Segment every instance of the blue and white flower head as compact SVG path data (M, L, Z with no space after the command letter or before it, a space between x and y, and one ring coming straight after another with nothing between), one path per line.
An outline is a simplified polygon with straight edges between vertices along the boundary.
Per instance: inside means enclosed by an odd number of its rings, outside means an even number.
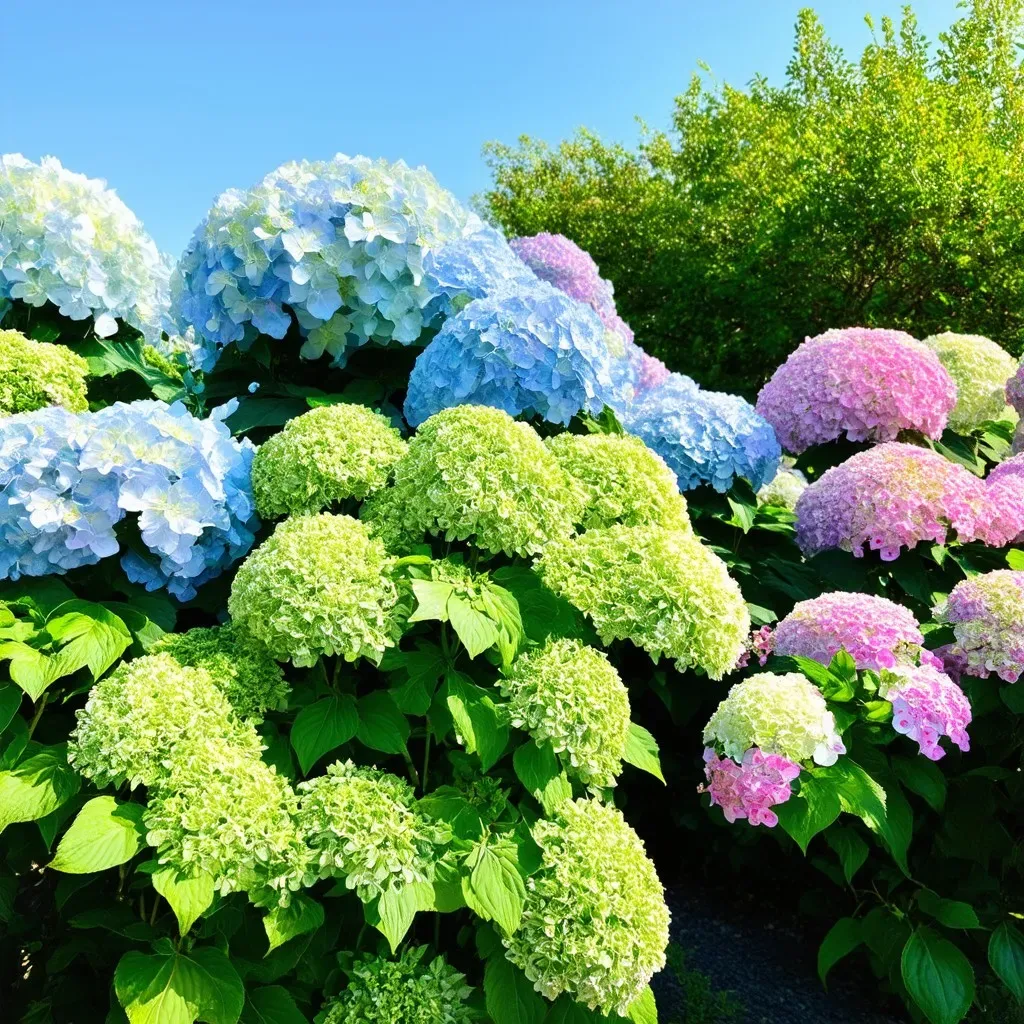
M703 391L688 377L674 373L641 397L637 403L626 411L624 425L664 459L677 475L680 491L686 491L708 483L721 493L728 490L736 476L745 477L756 490L775 476L782 451L771 426L742 398L724 393Z
M463 404L489 405L514 415L537 415L550 422L565 424L582 409L598 414L605 404L611 404L614 388L612 361L603 324L591 309L542 281L530 289L499 294L474 301L448 320L417 360L410 377L404 413L414 427L442 409Z
M94 332L102 338L116 334L119 319L141 331L149 342L158 343L169 305L170 260L161 254L134 214L102 180L88 178L65 169L57 159L47 156L37 165L17 154L0 155L0 318L14 300L38 307L48 302L57 307L60 314L73 320L94 319Z
M196 231L180 261L174 283L176 317L218 348L234 343L244 349L260 334L283 339L295 320L305 341L300 354L310 360L328 353L336 365L343 365L352 350L370 342L412 344L438 311L437 296L424 276L424 253L478 229L481 224L423 168L338 154L330 161L284 163L251 189L224 191ZM216 351L210 351L203 368L212 368Z

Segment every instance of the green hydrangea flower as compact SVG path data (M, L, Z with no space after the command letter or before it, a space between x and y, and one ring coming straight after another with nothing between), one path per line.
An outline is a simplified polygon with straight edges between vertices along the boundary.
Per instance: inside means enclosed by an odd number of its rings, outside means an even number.
M543 646L521 654L500 683L502 693L510 699L506 707L513 726L527 730L538 743L550 742L555 752L560 754L568 772L586 784L601 787L613 786L622 768L621 762L630 728L630 707L628 693L618 673L604 653L572 639L550 640Z
M181 665L204 668L241 718L258 725L267 711L284 709L290 689L280 666L272 658L261 640L234 622L212 628L194 628L182 634L166 633L151 649L151 653L167 652Z
M148 344L142 347L141 353L143 361L166 376L180 382L183 378L183 368L162 352Z
M392 486L378 491L363 502L359 510L359 517L367 526L373 536L381 540L387 551L397 556L407 555L417 546L425 542L425 529L408 521L402 510L403 493Z
M381 536L394 539L431 533L449 540L468 540L488 552L527 555L538 553L550 540L568 536L582 516L583 502L554 457L531 426L513 420L506 412L488 407L467 405L445 409L426 420L409 444L408 454L396 466L393 490L383 493L379 504L363 517L374 521L391 520L378 526Z
M531 831L542 852L542 867L526 881L527 893L521 927L504 941L507 959L524 971L536 989L552 1001L565 991L592 1010L625 1015L630 1004L641 995L654 973L664 967L670 917L661 883L640 839L615 807L595 801L582 799L563 803L555 820L539 820Z
M392 563L380 541L371 537L366 525L348 516L325 514L289 518L278 525L271 536L242 562L232 585L228 608L231 618L265 642L272 656L279 661L291 660L296 666L313 666L322 655L340 655L349 662L364 656L377 662L385 649L395 644L399 632L392 611L398 599L398 590L390 574Z
M473 990L465 984L464 976L449 965L441 955L426 964L422 963L427 947L405 949L397 962L366 955L349 969L349 984L340 995L326 1004L317 1018L318 1024L470 1024L476 1017L465 1001Z
M322 877L344 876L347 888L354 889L365 903L390 889L432 878L437 852L435 846L448 842L448 832L414 809L415 796L411 787L398 777L378 769L358 767L350 761L329 764L326 775L299 784L301 804L298 822L318 858Z
M805 677L798 673L775 674L758 673L732 687L705 727L703 737L705 744L718 744L726 755L740 762L747 750L755 746L767 754L777 754L797 763L813 759L819 765L832 765L845 749L822 693Z
M808 486L807 480L800 471L789 468L781 468L771 481L760 488L757 493L758 504L778 507L793 511L800 496Z
M172 770L150 794L144 818L148 844L157 848L158 860L185 875L204 872L212 876L221 895L243 890L257 906L287 906L293 892L316 883L315 861L296 822L298 798L288 781L251 752L219 738L196 737L185 756L174 758Z
M269 519L291 514L319 512L350 498L361 500L388 484L393 465L406 453L406 443L383 415L360 405L336 404L315 408L289 421L282 431L272 437L258 449L252 464L252 483L255 502L259 515Z
M0 330L0 415L14 414L51 406L60 406L71 412L85 412L88 408L85 378L89 372L86 360L66 346L35 341L14 330Z
M698 665L716 680L733 668L743 651L750 628L749 614L738 585L729 575L725 563L692 535L652 525L636 526L615 525L604 530L594 530L550 545L535 565L546 585L591 618L604 644L626 637L657 659L663 655L673 658L680 670Z
M579 489L586 503L582 524L586 529L606 527L618 523L633 525L653 523L687 532L691 529L685 498L679 491L676 477L661 457L647 447L641 439L632 435L609 435L601 434L579 435L563 433L545 440L546 445Z
M68 762L100 788L128 782L133 789L140 784L153 786L168 776L173 762L188 755L179 752L200 737L231 744L252 757L259 758L262 748L255 730L237 719L227 699L204 668L183 666L168 653L147 655L121 665L93 687L83 708L77 712L77 724L69 739Z
M985 337L948 332L926 338L924 343L933 349L957 387L957 402L949 417L948 426L958 433L969 433L985 421L1017 416L1006 404L1005 389L1007 380L1015 375L1017 367L1016 360L996 343Z

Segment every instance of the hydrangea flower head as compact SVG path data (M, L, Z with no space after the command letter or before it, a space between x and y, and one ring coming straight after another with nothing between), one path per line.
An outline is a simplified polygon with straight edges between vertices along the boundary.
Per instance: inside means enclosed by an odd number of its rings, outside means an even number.
M734 685L706 725L703 736L706 745L717 745L734 761L741 763L749 748L756 747L766 754L775 754L798 763L812 760L819 765L832 765L846 751L833 717L820 691L800 673L758 673Z
M901 331L856 327L829 331L803 341L761 390L756 410L772 425L785 450L795 454L845 435L852 441L894 441L902 430L912 430L934 438L940 437L957 399L956 385L932 349Z
M88 178L65 169L57 159L47 156L37 165L18 154L0 155L0 317L8 301L20 301L37 308L49 302L70 320L93 319L93 329L100 338L116 334L119 319L140 331L150 342L158 343L169 305L170 266L135 216L102 180Z
M399 629L391 612L399 596L390 572L392 562L380 541L371 537L366 525L347 516L324 513L290 518L277 525L272 535L243 562L233 581L227 609L233 620L265 642L273 658L301 667L314 665L321 656L339 654L348 662L364 657L378 662L385 649L395 644Z
M618 522L627 525L653 523L687 532L691 530L685 499L679 492L675 476L662 459L634 435L599 434L579 435L565 432L545 440L546 445L581 492L587 503L582 524L586 529L606 527Z
M533 289L540 280L517 255L501 233L491 226L480 224L476 229L425 253L423 264L430 289L443 296L442 307L446 317L456 313L472 300Z
M844 650L853 657L858 669L874 669L891 668L898 663L900 655L915 651L924 641L917 620L908 609L884 598L868 594L841 592L833 592L797 603L791 612L778 624L773 636L773 650L778 655L807 657L827 665L839 650Z
M358 767L349 761L329 764L326 775L298 784L301 803L298 820L308 842L315 852L322 877L344 877L347 888L355 890L363 902L410 883L429 881L433 876L434 863L441 852L436 848L451 838L444 828L433 823L416 809L413 789L399 777L374 768Z
M998 510L1006 519L1019 521L1021 532L1010 538L1010 543L1021 543L1024 539L1024 451L1006 459L992 468L986 480L986 484L993 508Z
M972 719L970 703L960 687L946 674L931 664L916 666L899 666L881 672L879 695L893 704L892 724L895 731L918 743L921 754L933 761L941 759L946 753L939 744L939 736L947 736L965 753L971 748L966 730Z
M427 946L405 948L397 961L366 955L356 961L348 971L349 981L341 994L326 1004L317 1019L322 1024L469 1024L477 1018L466 1000L473 990L465 984L465 977L449 965L441 955L427 963L423 963Z
M801 772L800 766L776 754L766 754L758 748L750 748L738 763L730 757L720 758L712 747L704 750L705 773L708 784L698 789L709 793L712 805L720 806L726 819L730 824L740 819L748 819L751 825L773 827L778 823L777 815L771 808L787 801L791 795L791 783Z
M540 820L531 829L542 855L541 868L526 881L527 893L520 930L503 939L507 958L526 973L536 990L552 1001L565 991L578 1002L606 1014L625 1014L629 1005L641 994L652 976L664 966L670 916L658 876L639 838L615 807L589 799L563 802L555 820Z
M50 406L60 406L72 412L82 412L88 409L85 379L89 372L87 362L69 347L35 341L14 330L0 330L0 416L26 412Z
M196 231L177 267L175 301L178 318L217 348L234 343L246 349L259 334L282 340L294 325L304 339L300 355L311 360L328 353L335 365L343 365L352 350L370 342L408 345L416 341L435 314L441 294L431 288L423 267L426 251L479 229L479 222L423 168L339 154L329 161L284 163L251 189L223 192ZM203 369L212 366L212 348Z
M1024 572L1012 570L994 570L962 581L955 586L944 606L935 609L936 620L953 625L955 637L950 654L964 662L963 670L966 674L986 678L992 674L1009 683L1016 682L1024 671Z
M568 772L587 784L603 787L613 786L622 767L621 762L630 729L630 709L628 693L617 671L604 653L572 639L550 640L541 647L520 654L500 682L502 694L510 699L506 708L513 726L527 730L539 744L548 743L561 758Z
M905 443L889 442L856 454L840 465L829 469L802 494L796 505L798 543L806 556L834 548L851 551L859 558L866 548L879 551L882 560L895 560L903 547L910 549L923 540L944 543L951 532L961 543L975 540L1001 547L1020 531L1019 517L1013 509L996 506L984 483L963 467L930 450Z
M759 505L773 506L791 511L795 509L797 501L808 485L806 478L802 472L791 467L782 467L772 480L762 486L757 493L757 498Z
M1020 415L1024 418L1024 358L1010 374L1005 386L1005 394L1006 402Z
M996 343L985 337L947 332L926 338L924 343L934 351L954 382L957 390L957 401L949 416L949 428L963 434L969 433L988 420L997 420L1008 414L1005 391L1007 379L1015 373L1016 363L1012 356Z
M689 377L673 373L643 394L624 413L624 426L660 455L677 476L679 489L684 492L708 483L720 492L727 491L736 476L745 477L756 490L775 476L781 452L772 427L743 398L722 393L702 391Z
M535 567L548 587L591 618L604 644L626 637L657 660L663 655L673 659L681 671L698 665L713 678L720 678L734 666L743 651L750 626L749 613L738 586L729 575L725 563L693 535L653 525L630 526L614 525L606 529L594 529L568 539L550 543Z
M537 554L551 539L568 536L582 515L583 499L531 426L513 420L506 412L483 406L457 406L437 413L424 423L409 444L407 455L395 466L393 487L379 493L369 510L363 507L363 518L372 523L383 520L377 529L392 539L430 534L450 540L470 540L485 551L524 555Z
M252 465L252 483L257 509L264 518L307 512L319 512L349 498L360 500L387 484L394 464L405 454L406 446L398 432L382 414L360 405L341 403L315 408L289 421L282 430L264 443L257 451Z
M279 664L275 662L260 639L236 624L230 623L212 628L195 628L183 633L167 633L150 648L152 653L167 652L182 666L205 669L240 718L258 724L267 711L281 710L285 707L290 690Z

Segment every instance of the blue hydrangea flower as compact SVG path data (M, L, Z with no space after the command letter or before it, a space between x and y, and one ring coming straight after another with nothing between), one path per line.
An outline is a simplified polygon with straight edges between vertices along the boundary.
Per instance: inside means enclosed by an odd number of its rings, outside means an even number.
M236 442L223 422L236 403L220 407L205 421L194 418L181 403L143 402L118 403L94 413L71 414L55 406L0 420L0 579L60 573L107 558L122 549L114 529L127 513L136 513L142 549L125 552L121 561L128 578L152 590L163 586L183 601L195 596L196 588L221 572L251 549L257 524L250 484L250 468L254 449L248 441Z
M13 300L39 307L48 302L58 307L60 314L76 321L93 317L95 333L102 338L116 333L119 319L140 330L151 343L158 344L169 306L170 260L161 254L136 217L104 182L67 171L54 157L46 157L37 165L18 154L0 155L0 319Z
M755 490L771 480L777 471L782 451L771 426L743 398L723 393L702 391L692 379L674 372L644 395L624 413L624 426L657 452L676 473L681 492L707 484L724 493L737 476L746 478Z

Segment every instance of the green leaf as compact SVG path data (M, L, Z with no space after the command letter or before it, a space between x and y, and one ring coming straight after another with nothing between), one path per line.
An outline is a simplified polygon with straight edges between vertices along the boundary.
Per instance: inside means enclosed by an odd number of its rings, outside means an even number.
M408 721L399 709L390 693L383 691L375 691L360 699L358 703L359 721L356 736L361 743L371 749L390 754L402 753L406 751L406 741L411 733Z
M830 828L824 833L826 841L839 857L845 879L849 885L858 871L862 867L868 856L869 850L867 843L852 829L844 826Z
M0 734L5 730L19 709L23 698L22 690L11 684L0 685Z
M60 667L55 660L23 642L13 640L0 643L0 661L10 660L9 670L10 678L34 701L38 700L48 687L61 676Z
M262 920L269 942L268 954L295 936L315 931L323 924L325 915L322 905L302 893L293 895L290 904L286 907L274 907Z
M624 761L656 777L663 783L665 782L660 763L658 744L650 732L643 727L635 723L631 723L623 756Z
M435 620L444 622L448 620L447 604L454 588L451 583L441 581L413 579L411 583L412 589L417 601L417 606L409 617L408 622Z
M69 675L83 667L88 667L94 681L116 662L132 642L132 634L121 618L102 605L92 602L74 599L59 606L50 613L45 624L46 631L61 647L54 659L60 663L60 676Z
M279 427L308 410L308 405L303 399L295 398L267 396L262 398L256 397L243 397L238 408L225 422L234 435L238 435L262 427Z
M1024 689L1014 684L1000 687L1000 696L1006 706L1015 714L1024 714Z
M119 962L114 975L115 992L131 1024L192 1024L197 1020L215 1024L237 1024L244 1002L244 988L238 974L223 952L213 947L194 948L187 953L176 951L168 940L161 940L156 946L158 953L150 955L130 950Z
M247 992L245 1005L241 1017L242 1024L308 1024L308 1019L299 1009L286 988L275 985L255 988Z
M411 925L417 911L423 907L424 895L420 890L425 883L408 883L397 889L393 887L384 892L375 903L366 905L367 919L388 941L393 955L395 953Z
M839 795L834 784L830 779L820 776L816 769L801 775L799 792L784 803L774 807L782 827L797 843L805 854L811 839L834 822L841 812Z
M439 646L428 643L420 643L415 650L401 653L401 664L408 676L407 682L394 687L391 691L400 709L406 714L425 715L428 711L439 681L444 674L447 667L447 660Z
M826 935L819 948L817 959L818 975L823 985L826 985L826 979L829 972L834 965L858 947L863 941L860 921L850 917L843 917L836 922Z
M944 775L934 762L921 757L910 758L894 757L892 761L892 766L898 780L911 791L924 799L934 811L942 812L945 802L947 787Z
M988 943L988 961L994 972L1019 1002L1024 1002L1024 937L1014 924L1008 921L1001 923L993 932Z
M1018 570L1024 570L1024 550L1017 548L1012 548L1006 552L1006 563L1011 569Z
M918 903L922 910L947 927L958 929L978 929L982 927L974 909L970 904L964 902L942 898L930 889L920 889L917 894Z
M487 772L502 755L508 742L508 727L498 714L497 709L489 693L458 672L450 672L447 677L445 692L446 706L452 717L457 733L461 737L467 752L479 754L483 770Z
M359 712L354 698L348 694L332 694L302 709L296 717L290 732L290 741L298 757L302 771L305 776L318 760L355 736L360 724Z
M471 865L470 874L462 879L463 895L468 906L484 920L495 922L505 935L510 935L517 930L521 922L526 893L525 886L516 858L516 848L513 843L493 842L489 844L484 841L467 856L467 865Z
M195 921L200 918L213 903L215 888L213 876L205 872L189 878L180 878L174 868L165 867L157 869L151 876L152 883L157 892L165 899L176 916L180 935L186 935Z
M956 1024L965 1017L974 999L975 985L973 968L965 956L956 946L925 926L918 926L904 947L901 960L902 979L911 997L932 1024Z
M55 856L49 865L51 869L70 874L84 874L101 871L127 862L141 849L145 841L145 829L142 822L144 806L133 803L119 803L111 796L99 796L90 800L82 807L74 821L59 843Z
M635 1024L657 1024L658 1016L655 998L651 987L647 986L638 998L628 1006L626 1017Z
M484 975L485 1007L494 1024L542 1024L547 1011L547 1005L535 991L531 982L500 953L486 960Z
M494 622L487 615L473 607L470 602L453 594L447 602L447 611L453 629L467 651L471 659L492 647L498 642L498 630Z
M0 772L0 833L11 823L37 820L48 815L77 793L81 783L80 777L67 763L66 744L44 748L12 770Z
M611 1019L589 1009L571 998L568 994L563 994L552 1004L543 1024L603 1024Z
M564 801L572 798L572 788L550 744L546 743L539 745L533 740L529 740L514 750L513 765L517 776L524 786L540 803L546 815L553 814L558 805Z
M462 792L451 786L441 786L418 801L417 806L421 811L433 819L447 823L456 837L471 840L478 838L487 826L479 812L466 798Z

